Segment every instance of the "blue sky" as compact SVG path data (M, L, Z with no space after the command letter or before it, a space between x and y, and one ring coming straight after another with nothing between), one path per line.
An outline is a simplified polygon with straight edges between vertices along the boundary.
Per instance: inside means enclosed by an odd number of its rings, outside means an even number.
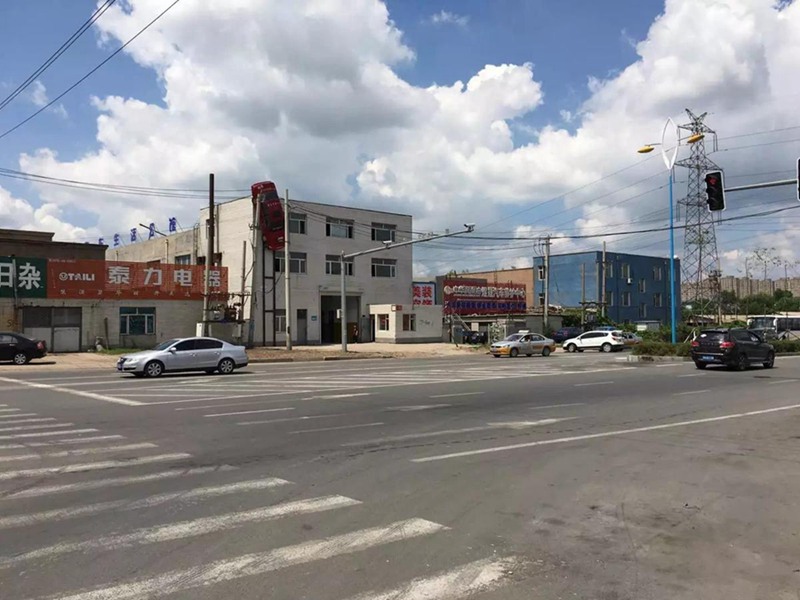
M786 177L800 148L796 142L771 145L798 136L796 131L772 132L799 124L794 108L800 89L796 76L800 15L796 2L777 9L771 0L640 0L555 2L514 0L430 2L419 0L331 0L329 12L317 12L308 1L240 0L237 12L214 10L198 0L183 0L155 26L59 103L0 141L0 166L59 178L160 188L203 188L212 169L221 188L238 190L268 176L308 200L365 205L413 213L418 229L439 230L467 221L480 221L484 230L525 237L541 234L595 233L619 225L664 224L664 192L658 156L640 157L634 148L659 136L665 117L684 120L683 107L711 111L710 121L722 138L762 131L763 149L739 150L723 139L719 158L728 175L779 173ZM203 199L127 197L0 178L0 225L47 229L66 239L95 239L143 220L164 221L173 214L189 224ZM0 98L4 97L86 20L97 6L89 0L11 0L0 5ZM120 0L33 85L0 112L0 134L33 113L44 94L50 100L83 75L170 3L165 0ZM421 275L448 269L525 264L531 253L512 241L490 251L477 243L457 242L418 250L414 257ZM747 253L733 225L719 228L720 252L729 271ZM771 245L775 231L794 231L790 216L772 221L746 246ZM660 235L613 240L619 248L661 253ZM562 252L600 244L594 240L561 242ZM741 212L776 196L755 195L741 201ZM784 236L780 252L793 254L793 238ZM449 247L467 257L456 265ZM713 20L718 30L695 27Z

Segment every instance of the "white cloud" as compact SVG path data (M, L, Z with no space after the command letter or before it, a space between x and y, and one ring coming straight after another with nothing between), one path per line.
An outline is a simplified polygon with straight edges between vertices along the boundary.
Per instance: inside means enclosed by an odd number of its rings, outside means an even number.
M47 96L46 87L38 79L32 83L31 96L31 100L35 106L40 107L40 108L46 105L49 101Z
M96 230L77 227L63 220L61 210L57 205L50 203L44 204L37 208L25 200L15 197L6 189L0 186L0 228L46 231L55 233L55 238L65 241L87 241L98 235Z
M469 20L469 16L456 14L442 9L441 11L430 16L430 22L435 25L452 24L463 28L467 27Z
M662 179L636 183L645 176L664 173L658 155L636 168L605 178L638 159L634 149L658 137L668 115L683 123L683 107L711 112L707 122L724 136L796 125L800 62L800 2L776 8L772 0L667 0L664 12L636 45L638 59L617 73L598 78L587 74L589 98L576 110L561 110L561 122L531 130L524 120L543 103L546 82L537 81L533 64L484 65L466 81L445 82L427 87L412 86L397 73L418 59L379 0L299 0L289 3L234 0L223 12L201 3L181 3L127 50L134 61L158 74L165 91L162 105L113 96L97 98L97 149L73 160L62 160L55 149L43 149L20 156L22 170L63 178L158 187L200 187L211 170L222 188L245 188L258 179L271 178L298 197L325 202L355 203L414 214L416 230L440 230L473 220L482 228L510 212L528 211L491 228L507 230L548 217L536 204L564 196L547 207L550 212L574 210L550 217L542 230L575 234L630 228L634 219L655 227L664 222L666 197ZM60 206L78 206L97 215L99 228L108 235L142 219L158 220L174 214L183 222L194 222L203 200L126 197L40 186L42 201ZM158 0L133 0L113 6L97 24L106 44L127 39L162 9ZM784 145L720 154L715 157L729 175L792 168ZM615 249L665 253L665 232L608 240ZM481 262L481 268L528 252L511 243L501 252L464 253L463 265ZM460 260L431 250L418 265L437 269ZM528 143L515 143L512 131L527 131L532 134ZM222 53L209 39L236 39ZM601 240L575 240L573 247L599 247ZM697 28L697 22L714 22L715 28ZM730 250L720 229L721 252ZM685 184L677 185L676 199L684 193Z

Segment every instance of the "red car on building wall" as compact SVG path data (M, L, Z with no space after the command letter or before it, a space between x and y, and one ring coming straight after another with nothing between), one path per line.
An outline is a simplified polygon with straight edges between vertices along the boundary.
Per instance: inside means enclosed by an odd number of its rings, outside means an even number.
M283 249L285 244L284 217L283 206L274 183L269 181L252 184L251 189L253 202L258 205L259 225L264 243L268 249L275 251Z

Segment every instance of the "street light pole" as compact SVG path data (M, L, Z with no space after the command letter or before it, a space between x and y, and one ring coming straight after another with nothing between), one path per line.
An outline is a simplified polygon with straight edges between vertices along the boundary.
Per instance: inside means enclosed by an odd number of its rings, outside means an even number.
M390 249L454 236L473 232L475 224L465 224L465 229L460 231L422 237L417 239L394 243L390 242L385 242L383 246L362 251L346 254L342 251L340 255L340 267L341 271L340 286L341 326L341 350L347 353L346 320L346 286L345 269L347 260L360 256Z

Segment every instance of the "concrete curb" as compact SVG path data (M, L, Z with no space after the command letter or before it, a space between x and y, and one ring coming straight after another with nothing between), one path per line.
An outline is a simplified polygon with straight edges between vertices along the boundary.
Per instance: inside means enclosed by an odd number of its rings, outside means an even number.
M391 359L397 357L391 356L380 356L358 355L350 356L324 356L300 358L289 357L273 358L252 358L248 360L249 364L289 363L298 362L321 362L326 361L349 360L380 359Z
M687 357L669 356L636 355L629 355L627 358L627 362L635 363L670 362L675 363L690 362L691 358Z

